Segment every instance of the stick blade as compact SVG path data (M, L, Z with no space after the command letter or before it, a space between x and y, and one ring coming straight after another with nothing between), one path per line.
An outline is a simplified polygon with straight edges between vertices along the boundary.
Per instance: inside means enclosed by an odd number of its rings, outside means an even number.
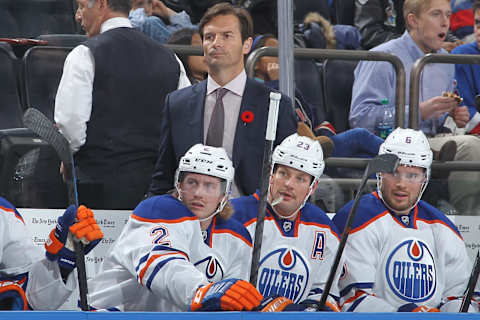
M397 168L399 163L399 159L397 155L391 154L383 154L377 156L371 160L370 161L368 165L368 175L378 172L392 173L396 171Z
M69 143L64 136L60 133L51 120L38 110L34 108L28 108L25 112L23 118L24 125L35 133L48 143L54 148L60 159L67 166L71 165L71 158L70 154Z

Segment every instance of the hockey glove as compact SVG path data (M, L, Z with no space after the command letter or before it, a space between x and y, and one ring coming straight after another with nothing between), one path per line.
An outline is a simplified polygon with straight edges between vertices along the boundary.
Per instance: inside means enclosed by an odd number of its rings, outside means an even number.
M24 291L21 286L14 282L6 280L8 281L0 281L0 310L28 310L28 304L26 296Z
M287 298L277 295L273 295L262 300L261 304L257 310L264 312L278 312L283 311L310 312L325 311L332 312L330 311L338 312L340 311L336 303L329 302L328 300L323 308L319 309L319 302L312 299L307 299L299 303L293 303L293 301Z
M408 303L399 307L397 311L400 312L440 312L439 309L430 307L423 305L418 305L414 303Z
M196 292L189 309L191 311L236 311L251 310L258 306L263 298L256 288L247 281L236 279L227 279L200 287Z
M82 205L76 211L74 205L70 205L66 210L63 215L59 217L56 227L51 232L45 244L47 258L52 261L57 260L59 265L64 269L71 270L76 267L76 260L73 245L73 241L81 241L85 244L84 253L87 254L94 248L103 237L103 234L96 222L92 211Z

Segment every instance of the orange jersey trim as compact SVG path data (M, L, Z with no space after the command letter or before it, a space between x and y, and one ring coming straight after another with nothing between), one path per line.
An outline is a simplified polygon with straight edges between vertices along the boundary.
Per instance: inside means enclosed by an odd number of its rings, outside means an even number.
M14 209L1 206L0 205L0 210L3 210L7 212L13 213L15 216L17 218L25 224L25 223L23 219Z
M144 222L159 223L178 223L186 221L193 221L199 219L196 217L185 217L177 219L169 220L171 219L150 219L141 217L134 214L131 214L131 218L136 220Z
M147 270L154 261L159 258L165 256L169 255L180 254L186 257L188 262L188 256L185 254L181 252L177 251L178 252L172 252L163 254L155 255L151 256L148 260L146 265L141 271L139 274L140 284L144 285L143 284L143 278Z
M440 220L426 220L418 218L418 220L428 224L434 224L438 223L443 225L445 226L455 233L462 241L464 240L463 237L459 234L447 224L444 221Z
M368 225L381 218L390 213L389 212L388 209L380 214L369 220L363 224L356 228L351 230L350 233L351 234L359 231L367 227Z
M317 227L329 229L332 235L333 234L340 242L340 239L338 235L332 229L329 225L326 225L314 222L310 222L300 221L300 223L306 225L310 225L317 226Z
M343 304L344 305L352 302L359 298L361 296L365 294L366 295L367 293L362 290L357 290L354 296L351 297L346 300L345 301Z
M245 242L249 247L252 247L252 243L250 242L244 237L238 233L235 232L231 230L225 229L217 229L212 233L218 234L227 233L233 235L233 236L238 238Z

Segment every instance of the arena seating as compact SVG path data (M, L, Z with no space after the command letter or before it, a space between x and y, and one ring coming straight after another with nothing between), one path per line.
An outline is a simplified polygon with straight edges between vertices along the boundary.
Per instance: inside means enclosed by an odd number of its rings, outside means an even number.
M77 33L78 27L74 19L73 8L74 1L68 0L2 0L0 3L0 37L14 37L33 38L41 34L54 33Z
M14 128L22 126L22 112L17 84L18 65L18 61L8 44L2 44L0 47L0 112L2 116L0 118L0 129Z
M71 51L72 47L43 47L37 46L29 49L24 55L22 63L22 71L21 76L23 99L25 108L32 107L37 108L49 118L53 120L54 106L55 97L63 70L63 66L67 55Z
M349 129L348 119L351 101L353 83L354 79L353 72L358 62L357 61L343 60L326 60L324 63L324 72L323 76L324 82L323 92L325 93L325 104L331 122L339 133Z

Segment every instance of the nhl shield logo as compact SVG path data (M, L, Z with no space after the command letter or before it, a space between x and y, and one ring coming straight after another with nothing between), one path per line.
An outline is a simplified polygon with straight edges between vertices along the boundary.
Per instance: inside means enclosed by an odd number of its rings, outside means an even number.
M196 268L206 275L208 281L211 282L215 282L219 281L223 279L224 273L221 263L214 257L213 256L209 256L194 264Z
M306 290L309 279L309 267L306 261L299 252L293 249L285 248L280 248L266 254L260 261L258 282L257 287L260 292L263 296L269 296L274 294L278 294L290 299L296 303L301 300Z
M386 265L386 276L389 287L397 296L403 300L414 303L424 302L432 297L436 289L436 271L434 258L430 249L426 243L417 239L411 239L403 242L395 248L388 258Z

